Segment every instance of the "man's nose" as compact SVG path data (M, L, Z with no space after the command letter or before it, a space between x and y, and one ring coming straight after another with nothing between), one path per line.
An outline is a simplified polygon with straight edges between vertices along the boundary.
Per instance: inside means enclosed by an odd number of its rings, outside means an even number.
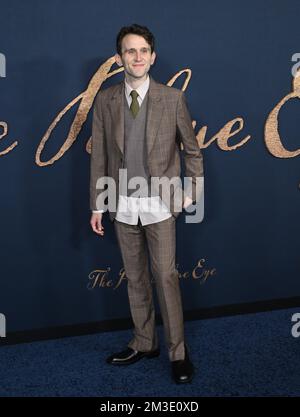
M136 61L140 61L141 59L141 54L138 50L136 53Z

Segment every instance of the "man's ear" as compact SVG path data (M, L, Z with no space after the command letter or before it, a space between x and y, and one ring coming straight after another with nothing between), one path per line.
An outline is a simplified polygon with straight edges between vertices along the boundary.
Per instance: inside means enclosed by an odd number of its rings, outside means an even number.
M119 67L120 65L120 67L123 66L123 64L120 56L117 52L115 55L115 60Z
M156 57L156 54L154 50L153 53L151 55L151 65L153 65L155 61Z

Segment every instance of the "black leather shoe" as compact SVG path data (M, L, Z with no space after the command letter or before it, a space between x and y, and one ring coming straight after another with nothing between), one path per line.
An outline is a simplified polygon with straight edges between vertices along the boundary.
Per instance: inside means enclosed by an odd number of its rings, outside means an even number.
M187 346L185 344L185 359L181 360L171 361L172 375L172 376L174 380L177 384L191 382L192 379L194 374L194 367L189 357Z
M128 365L132 364L145 357L149 359L152 358L159 356L160 352L160 349L158 348L155 350L147 352L142 352L135 350L134 350L129 347L127 349L118 353L113 354L106 359L106 362L110 364L117 365Z

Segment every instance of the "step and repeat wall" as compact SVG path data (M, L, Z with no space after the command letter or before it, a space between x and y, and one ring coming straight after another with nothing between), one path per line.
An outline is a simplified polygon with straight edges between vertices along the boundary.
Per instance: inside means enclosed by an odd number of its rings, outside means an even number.
M177 220L177 263L185 311L300 296L300 269L299 254L300 232L300 138L299 134L300 86L297 70L300 66L299 21L300 5L298 1L174 1L130 2L93 0L59 1L1 1L0 44L0 170L1 191L0 312L6 316L7 332L12 332L130 317L127 295L127 282L113 226L106 212L104 216L105 238L96 236L90 228L89 191L90 144L93 100L98 90L122 81L124 74L114 61L116 35L121 27L136 23L147 26L155 35L157 59L150 72L155 80L184 90L199 145L203 151L205 183L203 220L199 223L186 223L182 213Z

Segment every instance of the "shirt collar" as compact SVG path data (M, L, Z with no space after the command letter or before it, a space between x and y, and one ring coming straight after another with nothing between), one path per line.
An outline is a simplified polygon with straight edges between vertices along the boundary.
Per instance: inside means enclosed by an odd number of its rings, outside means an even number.
M149 88L150 81L149 76L148 74L146 79L136 90L138 93L141 99L142 100L143 100ZM130 96L131 98L130 94L133 89L126 81L126 78L125 81L125 93L128 99Z

